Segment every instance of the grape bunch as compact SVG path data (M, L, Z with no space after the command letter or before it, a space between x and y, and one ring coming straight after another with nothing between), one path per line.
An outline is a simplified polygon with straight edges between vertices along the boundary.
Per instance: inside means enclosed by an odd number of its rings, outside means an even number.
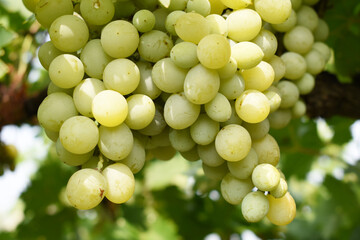
M51 81L48 87L48 95L38 108L38 120L48 137L56 143L56 149L60 159L68 165L81 167L69 179L66 189L66 194L71 205L79 209L89 209L98 205L104 197L112 202L120 204L130 199L134 192L135 182L134 174L138 173L147 161L153 159L168 160L178 153L189 161L201 160L204 173L207 177L219 181L222 197L231 204L241 204L242 215L248 222L258 222L266 216L275 225L286 225L294 219L296 212L295 202L289 192L285 177L277 167L280 157L280 150L276 141L269 133L270 128L278 129L286 126L292 118L299 118L305 114L307 108L300 96L310 93L315 83L315 76L323 70L330 56L330 48L324 43L329 31L325 22L320 19L312 7L318 0L94 0L23 0L26 7L35 13L36 20L48 31L51 40L39 47L38 57L44 68L48 70Z

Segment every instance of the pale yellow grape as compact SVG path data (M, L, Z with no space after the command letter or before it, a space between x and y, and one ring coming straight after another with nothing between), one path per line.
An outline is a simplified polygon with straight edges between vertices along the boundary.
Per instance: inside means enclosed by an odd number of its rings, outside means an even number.
M226 201L231 204L236 205L241 203L246 195L252 190L253 186L253 184L250 179L241 180L236 178L230 173L229 173L222 179L220 187L221 190L221 194Z
M232 57L230 57L229 62L223 67L217 70L219 74L220 79L227 79L233 77L237 70L237 64L236 60Z
M62 51L72 53L70 52L75 52L79 50L84 47L88 40L89 36L89 31L87 26L84 20L74 15L63 15L55 20L50 26L49 31L50 38L52 42L56 48Z
M234 124L241 125L243 121L239 117L237 113L236 114L235 105L235 101L231 100L228 102L230 102L231 108L231 114L230 118L226 121L224 122L220 122L220 126L223 127L230 124Z
M189 70L186 76L184 83L184 92L187 99L191 102L195 104L204 104L212 100L216 95L219 89L220 85L220 79L218 74L216 70L209 69L200 64L199 64Z
M281 102L281 97L280 93L276 87L272 86L270 86L269 89L263 92L264 94L268 99L270 106L270 113L272 113L278 110L280 106Z
M111 90L105 90L100 92L93 98L92 105L92 113L97 122L98 122L102 125L109 127L119 126L126 118L128 113L128 105L126 99L119 93L115 91Z
M267 217L270 221L271 223L279 226L283 226L288 224L293 221L296 215L296 205L294 200L288 191L283 197L279 198L275 198L269 194L267 196L269 200L269 211L267 215Z
M274 82L277 82L284 77L286 71L286 67L284 62L283 61L279 56L275 55L267 62L272 66L272 67L274 71L275 75L274 76Z
M264 55L263 60L268 61L273 56L274 56L277 49L278 44L276 36L271 32L265 29L262 29L259 33L256 38L251 41L253 42L260 47Z
M140 80L140 73L139 69L135 63L128 59L122 58L120 59L116 59L110 62L105 68L103 74L103 79L105 86L109 89L114 90L122 94L122 95L126 95L134 91L138 87Z
M276 140L270 134L266 134L266 136L260 139L254 140L252 146L255 151L256 151L258 158L259 163L266 163L275 166L277 165L280 159L280 149L278 144Z
M101 79L103 79L103 72L106 66L109 62L113 60L113 58L109 56L109 55L105 53L102 47L100 39L93 39L88 42L81 51L80 58L84 66L85 73L90 77Z
M297 25L306 27L307 28L311 31L314 31L316 28L317 27L319 18L316 12L312 7L304 5L303 5L298 9L297 14Z
M285 64L286 69L284 77L288 79L293 80L301 78L306 71L307 66L305 60L303 56L297 53L293 52L287 52L283 54L282 53L281 58Z
M37 114L37 118L41 126L51 131L59 132L61 126L65 120L71 117L78 115L75 105L72 98L68 94L60 92L56 92L58 93L53 93L49 95L43 100L38 109Z
M51 41L49 41L40 46L40 47L38 51L38 58L42 66L43 66L47 71L53 59L62 54L64 54L64 52L56 48Z
M90 157L88 161L87 161L83 164L81 165L81 169L89 168L91 169L98 170L101 168L99 167L98 169L98 164L100 160L99 157L100 156L93 156L91 157Z
M175 36L177 36L175 29L175 26L176 22L180 16L181 16L187 13L186 12L178 10L170 13L169 14L166 18L165 25L166 30L172 35Z
M292 10L290 15L288 19L286 19L283 23L277 24L273 24L271 25L273 29L279 32L287 32L291 30L292 28L296 26L297 20L297 16L295 11L293 10Z
M70 178L66 186L66 194L67 198L72 206L78 209L84 210L91 209L97 206L102 200L107 193L108 189L107 183L103 175L99 171L92 169L87 168L76 171Z
M252 144L251 138L247 130L243 127L239 125L234 124L230 124L222 128L218 133L215 140L215 146L218 153L221 157L228 161L234 162L239 161L246 157L249 152L251 148L251 142Z
M129 127L124 123L123 123L115 127L110 127L100 126L99 131L99 139L98 146L101 153L106 157L114 161L118 161L124 159L130 154L133 147L134 141L133 135Z
M274 190L270 191L270 193L273 197L277 198L281 198L282 197L286 194L288 190L288 186L286 180L282 178L280 178L280 181L278 185Z
M218 181L222 180L227 173L229 172L227 166L226 162L225 161L222 165L215 167L211 167L207 165L204 163L202 163L202 168L205 176L211 179Z
M258 222L262 220L267 214L269 210L269 201L262 191L257 191L255 192L251 192L246 195L243 200L241 204L241 209L243 217L249 222Z
M197 146L194 146L191 150L184 152L179 152L182 157L186 160L192 162L194 162L200 159L200 158L197 151Z
M99 131L97 126L93 120L87 117L83 116L74 116L67 119L62 125L59 132L59 136L61 143L66 150L72 153L77 154L84 154L89 152L93 150L96 146L99 139Z
M225 37L228 35L227 25L226 21L221 15L215 14L211 14L205 17L210 26L210 34L219 34ZM221 0L217 0L219 1Z
M156 86L161 90L168 93L175 93L183 91L184 82L187 74L188 70L183 68L178 67L170 58L164 58L156 62L154 66L151 73L152 79Z
M197 55L199 60L202 65L208 68L213 69L218 69L224 67L229 61L231 54L232 50L228 41L224 36L217 34L210 34L201 39L201 40L198 44L197 51Z
M304 56L307 66L307 72L311 74L316 75L323 71L325 67L325 60L322 54L318 51L314 49L309 52Z
M164 147L158 147L154 149L151 151L155 159L161 160L165 161L170 160L176 155L176 150L171 146L166 146Z
M166 122L171 128L178 129L183 129L191 126L195 122L198 117L200 113L200 105L195 104L189 101L186 97L184 93L172 94L166 101L164 107L164 118Z
M239 161L235 162L227 162L227 165L230 172L233 176L239 179L248 179L251 175L253 170L258 164L258 158L256 153L254 149L252 148L251 148L247 156L243 159Z
M286 127L290 122L292 118L292 113L290 108L286 108L288 109L279 109L276 111L269 114L268 118L270 123L270 127L274 129L280 129Z
M199 63L199 60L197 56L197 45L191 42L180 42L173 47L170 52L170 57L173 62L179 67L184 68L189 68L193 67Z
M328 38L329 34L329 27L327 23L322 19L320 19L319 18L317 27L315 28L313 32L315 40L318 41L324 41Z
M236 99L235 106L236 111L239 117L243 120L250 123L257 123L262 121L267 117L270 112L270 106L269 102L267 98L264 94L259 91L255 90L246 90Z
M257 187L259 190L264 191L270 191L275 189L279 183L280 181L280 175L278 171L273 165L266 163L261 163L254 168L252 175L252 181L256 188Z
M127 98L128 112L125 122L129 128L136 130L144 128L150 124L153 119L155 115L155 106L153 100L149 97L145 95L141 94L134 94Z
M233 9L241 9L246 7L252 4L252 0L220 0L225 6Z
M45 135L52 141L55 142L57 141L59 136L59 132L57 131L52 131L44 128Z
M191 150L196 144L192 138L191 137L190 132L190 128L187 128L179 130L174 129L170 129L169 134L169 139L172 147L176 150L180 152L185 152Z
M118 204L123 203L129 200L132 196L134 192L135 188L135 180L134 176L129 167L122 163L115 163L108 166L104 169L102 173L107 183L108 188L105 194L106 198L110 201Z
M232 100L236 99L238 97L244 92L245 88L245 83L244 79L240 73L238 72L236 72L232 77L224 79L221 79L220 84L219 92L224 95L227 99Z
M186 8L187 0L159 0L160 4L164 7L171 11L180 10L184 10Z
M132 21L133 24L139 32L146 32L150 31L154 28L155 24L155 15L150 11L146 9L141 9L134 14Z
M292 6L292 7L296 12L302 5L303 0L291 0Z
M287 19L288 19L291 13L292 8L291 1L289 0L284 0L280 1L276 0L254 0L254 3L255 9L259 14L263 20L269 23L274 24L278 24L283 22Z
M216 136L219 131L220 125L219 127L219 122L215 121L210 118L205 114L200 114L196 121L193 124L190 128L190 133L192 138L196 143L201 145L205 145L209 144L214 141Z
M235 59L237 64L237 67L241 69L248 69L253 67L260 63L264 56L264 54L260 47L254 43L245 41L236 44L231 47L231 57Z
M223 94L219 93L217 93L217 95L209 102L204 105L206 114L212 119L215 121L220 122L224 122L230 119L231 115L231 111L232 111L230 102L229 101Z
M126 165L127 165L134 174L138 173L143 167L145 163L146 154L145 149L142 143L136 138L134 138L133 148L128 156L122 160L120 162Z
M285 80L283 80L278 83L276 87L279 89L281 98L281 102L280 107L283 108L287 108L292 107L299 98L300 93L297 87L293 82Z
M199 43L201 39L210 33L210 26L206 19L201 15L201 14L193 12L189 12L184 15L180 16L175 25L175 30L177 34L182 40L190 42L197 44Z
M161 32L166 32L166 28L165 25L166 19L170 12L167 9L163 8L158 8L153 11L153 13L155 17L155 25L153 29L156 30L163 31Z
M207 145L197 145L197 151L200 158L205 165L212 167L217 167L223 164L225 161L217 152L215 146L215 142L213 142Z
M133 92L135 94L144 94L148 96L152 99L156 99L161 93L162 91L157 87L152 79L152 67L151 63L143 61L136 62L136 64L139 69L140 75L140 81L137 87Z
M156 62L163 58L168 57L170 54L170 50L172 49L173 45L172 39L164 32L157 30L153 30L143 34L140 38L140 41L138 47L138 51L140 55L140 57L144 59L143 60L155 63Z
M295 118L299 118L305 115L306 113L306 105L303 101L299 99L294 105L292 108L292 117Z
M264 61L261 61L258 65L252 68L243 70L241 74L242 74L245 84L245 89L254 89L259 91L263 91L267 89L271 86L274 81L275 76L275 72L270 64Z
M253 140L257 140L261 139L267 135L269 131L270 127L270 124L267 118L262 121L258 123L251 123L243 122L242 125L249 133L252 139Z
M211 10L210 13L212 14L216 14L221 15L223 11L226 7L221 1L222 0L209 0L211 6Z
M315 50L316 50L320 52L324 59L325 63L327 63L331 56L331 50L325 43L321 42L315 42L312 47L314 51Z
M40 1L38 0L22 0L22 2L26 8L30 11L34 13L35 12L36 4Z
M89 160L93 155L94 151L94 149L89 152L82 154L75 154L68 151L63 147L61 143L60 139L59 137L56 141L56 151L57 155L61 161L70 166L78 166L83 164Z
M84 19L88 24L95 25L102 25L106 24L111 21L113 17L115 12L115 8L113 3L112 0L81 0L80 4L80 8L81 14Z
M188 12L196 12L204 16L205 17L210 14L211 10L211 5L209 0L188 0L186 8L187 13Z
M314 42L314 38L312 32L307 28L303 26L296 26L285 34L283 40L285 46L287 50L301 54L304 54L310 51Z
M55 85L54 83L50 81L50 82L47 89L47 95L49 95L56 92L62 92L67 94L72 97L73 93L74 88L66 88L68 89L61 88Z
M162 114L159 110L157 106L155 110L155 115L153 119L149 125L148 126L144 128L139 130L139 132L145 135L152 136L160 134L166 126L166 123Z
M73 5L71 0L40 0L36 3L34 11L35 15L35 16L38 22L45 28L49 28L53 21L59 17L65 15L69 15L73 14Z
M308 94L314 89L315 85L315 77L309 73L305 73L302 77L294 82L298 88L300 94L304 95Z
M136 28L130 22L123 20L116 20L109 23L102 29L101 34L101 43L104 50L108 55L114 58L124 58L128 57L133 54L136 50L138 46L139 42L139 34Z
M249 41L255 38L261 29L262 23L260 15L255 11L251 9L240 9L230 13L226 20L228 27L228 37L233 40L238 42L243 41Z

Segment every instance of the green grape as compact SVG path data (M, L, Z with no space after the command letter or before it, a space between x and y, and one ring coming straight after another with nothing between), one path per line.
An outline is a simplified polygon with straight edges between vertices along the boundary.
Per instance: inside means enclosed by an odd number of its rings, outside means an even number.
M243 217L249 222L258 222L262 220L267 214L269 210L269 201L263 192L257 191L255 192L251 192L246 195L243 200L241 204L241 209Z
M193 148L188 151L182 152L181 151L179 152L180 154L185 160L193 162L196 161L200 160L199 154L198 153L197 146L194 146Z
M48 84L47 95L49 95L56 92L61 92L65 93L70 96L74 95L73 94L73 92L74 88L66 88L68 89L61 88L55 85L54 83L50 81L49 86Z
M154 30L163 31L161 32L166 32L165 21L166 23L167 16L168 16L170 12L167 9L163 8L159 8L155 10L154 9L153 13L155 17L155 23Z
M318 0L303 0L303 4L310 5L314 5L320 1Z
M132 196L134 192L135 188L135 180L134 176L129 167L122 163L115 163L108 166L103 170L102 174L104 177L107 184L107 191L105 194L106 198L110 201L118 204L123 203L129 200Z
M205 114L200 114L196 121L193 124L190 128L190 133L192 138L197 144L201 145L205 145L209 144L214 141L220 127L219 122L215 121L210 118Z
M89 152L93 150L96 146L99 140L99 130L97 126L93 120L87 117L83 116L74 116L67 119L62 125L59 132L59 137L64 148L68 151L75 154L84 154Z
M276 140L270 134L266 134L266 136L260 139L254 140L252 146L256 153L257 153L259 164L266 163L275 166L277 165L280 159L280 149L278 144Z
M271 65L265 61L261 61L259 64L252 68L243 70L241 73L244 79L245 84L245 88L246 90L251 89L257 90L262 92L263 91L269 88L274 81L275 76L275 72Z
M175 30L177 34L182 40L190 42L197 44L199 43L201 39L210 33L210 28L209 24L206 20L201 14L193 12L189 12L179 17L175 25Z
M122 95L126 95L134 91L138 87L140 80L140 73L139 69L135 63L128 59L124 58L119 58L121 59L116 59L107 64L104 70L103 75L103 79L105 86L109 89L114 90L122 94Z
M106 54L103 49L101 44L101 40L99 39L93 39L88 42L81 51L80 58L84 66L85 73L92 78L103 79L103 73L105 68L107 64L113 60L114 59L107 54Z
M316 41L324 41L328 38L329 34L329 27L327 23L322 19L320 19L319 18L317 27L315 28L313 32L315 40Z
M331 50L325 43L321 42L315 42L312 47L314 49L312 50L317 50L323 57L326 64L328 62L331 56Z
M135 4L137 4L132 0L127 0L125 1L118 1L114 2L115 11L114 15L114 19L127 19L131 17L136 11L137 8Z
M283 108L288 108L293 106L299 98L299 91L297 87L293 82L285 80L283 80L278 83L276 87L279 89L281 98L281 102L280 107Z
M304 0L291 0L292 7L296 12L302 5L302 1Z
M158 147L152 150L152 152L154 156L156 159L165 161L170 160L176 155L176 150L171 146L165 146L163 147Z
M300 94L304 95L308 94L314 89L315 85L315 80L314 76L309 73L305 73L302 77L294 82L298 88Z
M85 21L81 18L74 15L63 15L63 16L56 18L51 25L49 31L50 38L55 47L60 50L68 53L75 52L79 50L84 47L87 42L89 38L89 31Z
M275 35L271 32L265 29L262 29L259 33L256 38L252 40L252 42L259 46L261 49L264 55L263 59L264 61L268 61L270 59L274 56L277 49L278 43Z
M286 127L290 122L292 118L292 116L291 109L287 108L289 109L279 109L276 111L269 114L268 118L270 123L270 127L274 129L280 129Z
M279 226L283 226L289 224L295 218L296 214L296 205L294 200L290 194L288 191L283 197L279 198L275 198L270 194L266 195L269 201L269 210L267 216L267 217L271 223Z
M112 0L81 0L80 4L80 8L81 14L84 19L88 24L95 25L104 25L111 21L114 16L115 12L115 8L113 3Z
M229 79L229 78L233 77L237 70L237 63L234 57L230 57L229 61L224 67L217 69L219 76L221 80L225 79Z
M287 19L288 19L291 13L292 8L291 1L289 0L284 0L280 1L276 0L254 0L254 3L255 9L259 14L263 20L269 23L274 24L278 24L283 22Z
M212 100L216 95L219 89L220 85L220 79L218 74L216 70L209 69L200 64L199 64L189 70L186 76L184 83L184 92L187 99L191 102L195 104L204 104Z
M318 51L314 49L309 52L304 56L307 66L307 72L313 75L316 75L323 71L325 67L325 60L322 54Z
M89 152L82 154L75 154L71 152L70 152L64 148L60 140L60 138L58 138L56 142L56 151L58 156L61 161L70 166L79 166L83 164L89 160L93 155L94 151L94 149Z
M288 190L288 186L286 180L282 178L280 178L280 181L276 188L274 190L270 191L270 193L273 197L277 198L281 198L286 194Z
M156 62L154 66L151 73L152 79L155 85L161 90L168 93L175 93L183 91L184 82L188 71L186 69L178 67L170 58L164 58Z
M270 129L270 124L268 119L267 118L262 121L258 123L251 123L243 122L242 125L249 133L253 141L254 140L258 140L266 136L268 133Z
M293 80L301 78L306 71L307 66L305 60L303 56L297 53L293 52L287 52L283 54L282 53L281 58L285 65L286 69L284 77L288 79Z
M99 139L98 146L101 153L106 157L114 161L118 161L123 159L127 157L130 153L133 147L134 138L132 133L129 127L124 123L123 123L115 127L110 127L100 126L99 131Z
M148 137L148 141L146 142L145 149L150 149L150 150L154 149L158 147L164 147L171 146L171 143L169 137L170 127L166 126L159 134L151 136Z
M218 69L223 67L229 62L232 50L228 41L226 37L218 34L210 34L201 39L197 47L197 55L199 60L201 64L207 68L214 69Z
M165 21L165 27L168 33L169 32L171 35L176 36L177 36L175 29L175 25L179 17L185 14L186 14L186 12L178 10L177 10L168 14Z
M190 151L196 144L192 138L191 137L190 132L190 128L180 129L182 130L170 129L169 132L169 139L172 147L176 150L180 152L183 152Z
M286 67L284 62L283 61L279 56L275 55L267 62L272 66L272 67L274 71L274 80L275 84L277 82L284 77L286 71Z
M223 179L229 171L228 170L226 162L225 161L222 165L215 167L211 167L207 165L204 163L202 163L202 168L204 172L204 175L208 178L212 179L216 181L219 181Z
M80 59L74 55L68 54L62 54L53 59L49 67L49 76L52 82L56 85L61 88L72 88L76 86L83 79L84 73L84 66Z
M240 9L230 13L226 20L228 27L228 37L233 40L238 42L243 41L249 41L253 39L257 36L261 29L262 24L260 15L255 11L251 9Z
M225 6L233 9L241 9L247 7L252 4L252 0L220 0Z
M231 114L230 118L226 121L225 122L221 122L220 125L222 127L226 126L230 124L234 124L241 125L243 121L239 117L237 113L236 114L235 105L235 101L230 101L231 109Z
M35 16L37 20L43 27L47 28L51 27L50 26L54 21L56 19L61 16L66 15L72 15L73 13L73 5L71 0L40 0L36 2L35 11Z
M145 163L146 155L145 149L142 143L138 139L134 137L134 140L133 147L129 155L120 162L122 163L129 167L133 174L135 174L139 172L143 167Z
M213 120L219 122L224 122L230 119L231 115L231 111L232 111L230 102L229 101L223 94L219 93L217 93L217 95L209 102L204 105L206 114Z
M318 20L319 20L318 16L316 12L312 7L304 5L302 5L297 11L297 25L306 27L307 28L311 31L314 31L316 28L318 24Z
M140 56L143 60L155 63L163 58L168 57L170 54L170 50L172 49L173 45L172 39L165 33L161 31L157 30L153 30L143 34L140 38L140 41L138 47L138 51L140 55Z
M264 54L261 48L256 44L252 42L243 41L236 44L231 47L231 57L232 57L236 60L237 66L238 68L243 69L248 69L254 67L260 63L264 56Z
M49 41L40 46L40 47L38 51L38 58L42 66L47 70L49 69L50 64L53 60L55 58L60 55L64 54L64 52L59 50L55 47L51 41Z
M306 113L306 105L303 101L299 99L294 105L292 108L292 117L295 118L299 118L305 115Z
M59 132L60 128L64 121L71 117L78 115L77 111L72 98L68 94L60 92L56 92L49 95L43 100L38 109L37 116L39 122L41 126L48 130L52 131Z
M197 56L197 45L193 43L189 42L180 42L173 47L170 52L170 57L173 62L179 67L188 69L189 68L193 67L199 63L199 60Z
M261 163L254 168L252 175L252 181L256 188L257 187L259 190L264 191L271 191L275 189L279 183L280 181L280 175L278 171L273 165L266 163Z
M143 61L138 61L140 62L136 62L136 64L139 70L140 74L140 79L139 83L137 87L133 92L135 94L144 94L148 96L152 99L155 99L160 95L162 91L157 87L152 79L152 67L151 63Z
M281 102L281 96L280 91L273 85L269 87L268 90L264 91L263 93L268 99L270 106L270 113L272 113L278 110L280 106Z
M130 96L126 99L128 107L128 112L127 116L125 120L126 125L130 128L136 130L144 128L150 124L154 118L155 114L155 105L151 98L145 95L141 94L135 94Z
M166 127L166 123L162 114L159 110L157 106L155 106L155 114L153 119L150 124L146 127L142 129L139 130L140 133L145 135L152 136L160 134L164 129Z
M235 106L236 111L239 117L243 120L249 123L257 123L262 121L269 115L270 111L270 106L269 102L267 98L264 94L259 91L255 90L246 90L236 99Z
M116 20L109 23L102 29L101 34L101 44L105 53L114 58L125 58L131 56L136 50L139 44L139 34L136 28L130 22L123 20Z
M254 149L252 148L251 148L247 156L243 159L239 161L235 162L227 162L227 165L230 172L233 176L239 179L245 179L243 180L250 178L254 168L258 165L258 158L256 153Z
M89 160L82 164L81 167L83 169L88 168L92 169L100 171L99 170L101 169L99 168L98 167L100 159L99 156L93 156L89 158Z
M132 21L133 24L139 32L143 32L142 33L150 31L154 28L155 24L155 15L150 11L146 9L141 9L143 10L138 10L134 15Z
M182 93L172 94L166 101L164 107L164 118L166 122L171 128L176 129L184 129L191 126L195 122L198 117L200 113L200 105L194 104L188 100L183 92Z
M44 131L46 135L52 142L56 142L57 141L59 136L59 132L58 131L54 131L50 130L44 128Z
M288 19L287 19L283 22L279 24L273 24L271 25L273 29L279 32L286 32L290 31L293 27L295 27L297 20L297 16L295 11L293 10L292 10L290 15Z
M314 38L312 32L307 28L303 26L297 26L293 28L290 31L286 32L283 39L284 45L288 51L290 51L295 52L300 54L304 54L310 51L314 42Z
M135 3L138 9L146 9L151 11L155 10L155 9L157 6L159 2L157 1L159 0L133 0Z
M215 146L215 142L213 142L207 145L197 145L197 150L199 157L202 161L202 162L208 166L213 167L217 167L223 164L225 161L217 152Z
M227 37L228 33L228 27L226 21L221 15L215 14L211 14L205 17L207 21L210 26L210 33L208 34L217 34ZM221 0L216 0L219 1Z
M30 11L34 13L35 13L36 5L40 0L22 0L23 3L26 8Z
M204 16L205 17L210 14L211 10L211 5L209 0L188 0L187 2L186 11L189 12L195 12L200 14Z
M250 179L246 179L242 180L236 178L230 173L229 173L222 179L220 187L221 191L221 194L226 201L231 204L236 205L241 203L246 195L252 190L253 186L253 184Z
M245 88L245 84L244 80L242 76L239 72L236 72L232 77L225 79L221 79L220 84L219 92L225 96L228 100L233 100L237 98L244 92Z
M107 127L114 127L119 125L124 122L128 114L128 105L126 99L119 93L115 91L111 90L105 90L100 92L93 98L92 105L92 113L97 122Z
M108 185L103 175L99 171L92 169L87 168L76 171L70 178L66 186L66 194L67 198L72 206L78 209L85 210L93 208L97 206L108 192Z
M187 7L186 6L188 0L159 0L160 4L165 8L166 8L171 11L182 10L183 10Z
M216 137L215 142L216 149L219 155L224 159L228 161L234 162L242 160L249 152L251 148L252 141L250 135L247 130L243 127L239 125L234 124L230 124L222 128L218 133Z

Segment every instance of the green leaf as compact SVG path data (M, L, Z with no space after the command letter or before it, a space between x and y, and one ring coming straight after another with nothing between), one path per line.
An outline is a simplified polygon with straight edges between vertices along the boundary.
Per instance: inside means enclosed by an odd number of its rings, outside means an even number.
M347 118L339 116L335 116L326 120L328 124L334 131L334 136L332 140L335 143L341 145L350 141L352 138L350 126L354 123L354 119Z
M315 156L298 153L294 153L282 153L280 163L281 169L287 178L290 178L290 176L294 176L300 179L305 179L307 175L307 174L311 169L313 163L316 159L316 157Z
M12 31L5 28L4 26L0 25L0 48L3 48L12 42L13 38L14 40L16 36L16 33Z

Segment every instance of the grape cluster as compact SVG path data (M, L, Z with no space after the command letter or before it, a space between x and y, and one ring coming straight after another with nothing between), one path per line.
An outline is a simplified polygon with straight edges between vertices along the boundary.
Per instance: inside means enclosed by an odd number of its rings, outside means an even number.
M329 31L325 22L319 18L312 6L317 0L83 0L79 1L63 0L23 0L24 4L33 12L41 25L48 29L51 40L40 47L38 57L44 68L48 70L51 82L48 88L48 95L38 108L38 120L48 136L56 143L56 149L60 159L70 166L82 166L69 180L66 191L69 202L78 209L90 209L99 204L104 197L115 203L124 203L133 195L135 186L134 175L142 169L146 161L152 159L169 160L178 152L189 161L201 160L204 173L207 177L221 181L220 187L223 198L231 204L240 204L244 218L250 222L258 222L266 216L273 224L284 225L292 221L296 212L295 202L289 192L285 177L277 167L280 157L280 150L276 141L269 133L270 127L278 129L286 126L292 118L297 118L305 114L306 107L300 96L310 92L314 86L314 76L322 71L330 56L330 49L323 43ZM285 47L278 52L278 43Z

